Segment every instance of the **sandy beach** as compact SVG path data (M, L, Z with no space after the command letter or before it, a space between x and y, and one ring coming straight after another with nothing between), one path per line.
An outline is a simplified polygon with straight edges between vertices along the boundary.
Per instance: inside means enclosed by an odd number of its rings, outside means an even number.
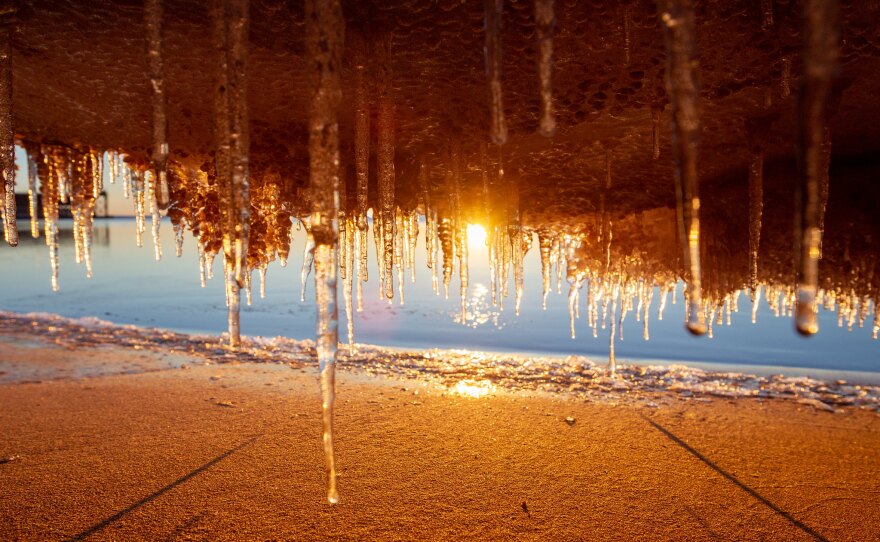
M667 397L652 408L626 402L573 400L544 394L498 390L480 398L462 396L424 381L339 372L336 446L342 503L332 507L325 502L317 377L314 367L259 363L211 363L202 358L105 346L72 349L32 334L6 334L0 342L0 436L0 540L858 540L877 540L880 535L880 416L864 409L842 408L832 412L785 400Z

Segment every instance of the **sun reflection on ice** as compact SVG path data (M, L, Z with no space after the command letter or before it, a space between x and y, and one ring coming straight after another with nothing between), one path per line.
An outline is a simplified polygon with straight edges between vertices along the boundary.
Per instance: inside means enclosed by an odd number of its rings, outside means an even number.
M481 398L495 392L496 387L490 380L462 380L448 390L452 393L463 397L476 398Z
M481 283L475 283L467 301L467 321L463 321L460 312L451 312L454 322L475 328L489 324L500 330L504 327L504 323L501 319L502 314L501 310L491 304L490 292L487 286Z

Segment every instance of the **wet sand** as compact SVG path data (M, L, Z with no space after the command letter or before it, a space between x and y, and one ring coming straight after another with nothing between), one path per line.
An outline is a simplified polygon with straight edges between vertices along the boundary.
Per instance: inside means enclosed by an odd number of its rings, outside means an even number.
M552 396L498 391L482 398L461 397L421 381L380 378L344 371L338 376L337 457L342 502L333 508L325 504L317 371L277 364L205 364L204 358L109 347L71 349L22 334L0 337L0 361L5 362L0 391L0 540L425 540L878 540L880 534L880 414L847 407L833 413L785 400L668 397L655 408L610 401L576 401Z

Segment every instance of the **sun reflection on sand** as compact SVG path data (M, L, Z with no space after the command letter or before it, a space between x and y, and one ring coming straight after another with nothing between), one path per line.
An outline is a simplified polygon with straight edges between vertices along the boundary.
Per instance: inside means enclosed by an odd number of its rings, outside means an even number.
M462 380L449 389L451 393L464 397L477 398L481 398L495 392L496 387L490 380Z

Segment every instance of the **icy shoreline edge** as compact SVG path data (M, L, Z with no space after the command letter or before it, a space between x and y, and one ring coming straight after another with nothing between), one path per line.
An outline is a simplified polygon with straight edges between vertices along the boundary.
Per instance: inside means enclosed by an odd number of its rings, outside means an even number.
M715 371L678 364L662 365L620 364L615 377L611 377L605 365L580 356L557 357L440 349L417 351L358 344L352 351L340 344L340 369L375 375L408 378L431 382L455 391L461 389L491 392L496 390L541 392L575 399L608 402L642 403L650 407L671 394L685 400L705 400L712 397L725 398L789 399L828 411L848 406L880 412L880 386L855 384L842 380L824 380L816 378ZM315 364L314 341L283 338L243 337L241 350L235 351L225 347L222 335L185 334L167 330L115 324L95 317L69 318L49 313L19 313L0 311L0 334L26 333L39 335L41 339L72 347L95 348L110 346L151 351L172 351L200 357L211 363L247 362L282 363L301 368Z

